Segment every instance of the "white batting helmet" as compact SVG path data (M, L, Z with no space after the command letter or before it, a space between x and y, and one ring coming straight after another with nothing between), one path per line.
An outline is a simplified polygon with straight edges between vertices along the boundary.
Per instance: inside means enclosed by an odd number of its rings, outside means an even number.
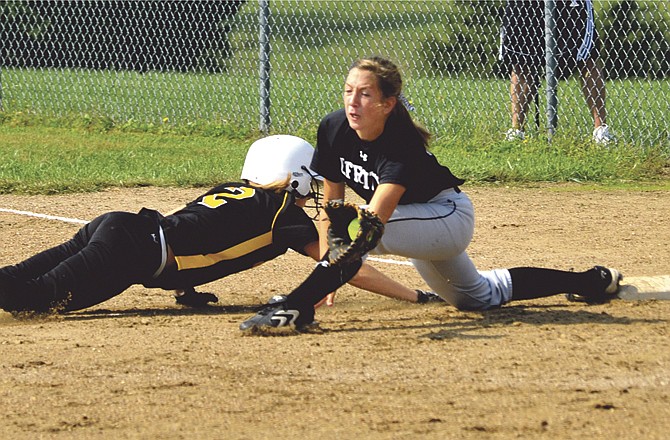
M318 176L310 168L314 148L304 139L290 135L274 135L259 139L252 144L248 150L240 178L262 185L266 185L286 178L290 173L290 182L285 191L293 192L300 197L307 197L311 192L312 179Z

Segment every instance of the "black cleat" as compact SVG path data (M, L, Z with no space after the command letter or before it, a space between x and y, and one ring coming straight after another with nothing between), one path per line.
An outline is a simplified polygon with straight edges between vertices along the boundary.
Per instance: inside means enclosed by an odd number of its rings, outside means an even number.
M285 303L287 297L276 295L257 314L241 323L239 327L241 331L250 334L270 335L277 334L287 334L305 332L317 325L313 320L314 314L313 307L311 311L299 310L287 307Z
M624 277L618 270L601 266L595 266L592 270L598 278L597 282L598 288L591 292L584 292L580 294L570 293L565 295L569 302L583 302L589 304L604 304L615 298L619 290L620 282Z

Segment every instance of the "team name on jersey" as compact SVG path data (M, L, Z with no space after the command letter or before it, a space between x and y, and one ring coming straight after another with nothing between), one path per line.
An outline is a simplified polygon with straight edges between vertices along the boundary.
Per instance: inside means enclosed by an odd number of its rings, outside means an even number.
M341 169L341 173L348 179L362 185L364 189L374 191L379 183L379 177L374 172L366 170L362 165L355 164L340 157Z

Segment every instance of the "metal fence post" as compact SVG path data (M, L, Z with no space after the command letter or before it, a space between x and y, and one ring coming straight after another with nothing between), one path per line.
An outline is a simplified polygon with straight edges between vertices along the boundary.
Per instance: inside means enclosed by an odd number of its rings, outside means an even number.
M557 122L557 86L556 69L557 65L555 53L556 53L556 36L555 9L556 4L555 0L545 0L545 55L546 69L545 71L547 88L546 92L547 102L546 112L547 116L547 122L548 138L550 142L556 130Z
M586 111L579 81L562 81L559 52L562 4L576 13L590 3L600 19L601 57L609 81L616 80L607 96L610 123L623 141L636 145L668 148L669 106L670 69L666 50L670 17L667 13L669 1L637 0L534 0L532 17L512 17L504 24L507 0L451 1L398 1L372 0L365 2L312 0L116 1L128 7L121 12L102 7L110 2L0 0L0 109L5 112L26 108L39 115L65 116L71 112L98 114L122 122L156 123L169 115L171 124L182 125L194 120L218 124L222 117L235 128L260 132L292 131L316 126L333 105L331 90L341 73L331 57L352 59L364 53L385 53L407 68L426 108L436 109L422 115L422 122L434 131L468 141L482 133L503 132L509 129L509 67L498 59L494 50L507 28L532 23L545 55L533 71L536 131L546 140L582 140L591 134L592 115ZM186 28L172 24L185 17L194 22ZM279 81L298 81L291 88L279 87ZM516 0L511 4L528 6L529 0Z
M269 130L270 124L270 43L269 16L269 0L259 0L260 13L259 22L260 31L259 36L259 58L260 80L260 131L266 134Z

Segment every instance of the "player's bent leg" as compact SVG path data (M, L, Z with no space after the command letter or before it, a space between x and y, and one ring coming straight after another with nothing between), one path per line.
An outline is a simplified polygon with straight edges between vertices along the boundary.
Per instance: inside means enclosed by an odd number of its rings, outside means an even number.
M44 274L29 280L19 280L11 285L0 286L3 292L3 308L8 311L26 311L47 312L55 309L59 311L70 311L82 309L97 304L117 295L134 283L138 283L150 277L160 262L160 246L152 238L155 226L150 219L130 213L110 213L104 216L91 235L87 244L77 253L65 259Z
M441 192L428 202L398 206L386 225L384 234L376 248L369 254L380 255L395 255L418 260L432 260L436 261L449 260L463 253L470 243L474 232L474 208L470 199L465 193L454 189L449 189ZM415 234L417 230L421 230L422 234Z
M456 258L448 261L411 260L413 264L426 283L443 299L451 305L461 310L484 310L498 307L508 302L511 297L512 286L509 272L505 269L500 269L483 272L477 270L467 254L463 253Z
M74 255L86 246L90 236L89 231L96 226L102 217L99 217L82 228L69 240L61 244L45 250L36 254L17 264L0 268L0 278L5 279L27 281L39 277L55 267L66 259Z

